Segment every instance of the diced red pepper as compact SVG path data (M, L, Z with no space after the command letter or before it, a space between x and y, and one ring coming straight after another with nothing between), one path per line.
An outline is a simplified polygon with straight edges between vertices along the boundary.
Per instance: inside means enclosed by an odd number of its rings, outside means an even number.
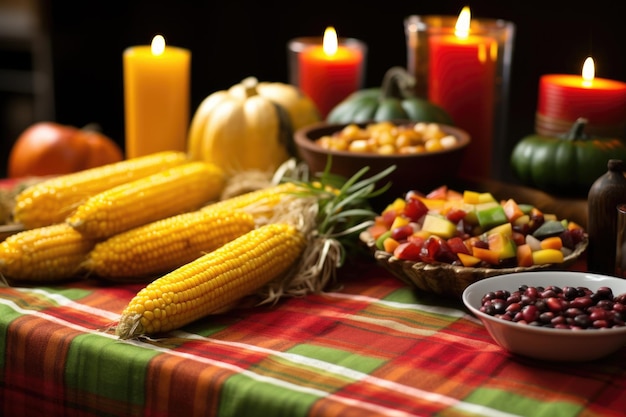
M421 234L415 233L407 237L407 241L408 241L421 248L426 240L426 238Z
M375 223L375 224L368 228L368 231L370 235L371 235L373 239L377 239L384 233L389 229L384 225L382 224Z
M454 223L458 223L466 217L467 213L465 210L453 207L446 213L446 218Z
M438 251L436 254L436 260L442 262L451 264L459 261L457 254L451 249L446 240L441 239L440 242L440 246Z
M447 200L448 188L446 185L442 185L428 193L426 196L427 199L434 199Z
M462 253L470 255L471 254L468 248L460 237L453 237L449 239L448 239L447 243L451 250L455 253Z
M411 242L407 241L399 244L394 250L393 254L396 258L405 260L414 261L420 261L421 259L420 255L421 251L421 246L418 246Z
M430 236L426 240L422 246L422 249L420 254L420 258L425 262L432 263L436 261L436 257L441 245L441 238L434 236Z
M415 198L416 199L408 199L404 209L404 215L412 221L416 221L425 215L428 211L428 207L424 203L424 202L419 199Z
M406 240L408 236L412 235L414 231L412 226L408 224L398 227L397 227L391 230L391 237L397 241L401 241Z

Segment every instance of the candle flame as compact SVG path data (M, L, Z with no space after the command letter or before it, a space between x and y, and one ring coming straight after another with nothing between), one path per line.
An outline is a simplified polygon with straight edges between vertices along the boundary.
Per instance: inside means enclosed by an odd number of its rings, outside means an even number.
M468 37L469 35L471 16L470 8L466 5L461 11L457 20L455 27L455 35L460 38L464 39Z
M583 86L591 86L595 77L595 67L593 59L589 56L585 61L582 70Z
M161 35L156 35L153 39L151 45L151 50L153 55L158 55L156 56L163 54L165 47L165 40L163 36Z
M338 40L336 32L334 27L327 27L324 34L323 41L323 49L326 55L332 56L337 52L338 46Z

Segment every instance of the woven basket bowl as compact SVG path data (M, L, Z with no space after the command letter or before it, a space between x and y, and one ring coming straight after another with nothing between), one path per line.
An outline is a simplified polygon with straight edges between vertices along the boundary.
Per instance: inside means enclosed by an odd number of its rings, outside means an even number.
M574 251L564 259L564 263L539 265L528 267L492 268L453 266L449 264L434 264L401 260L386 252L376 249L375 240L366 231L360 234L360 240L368 246L377 263L386 269L403 282L421 291L449 297L460 298L466 287L475 282L493 276L521 272L526 272L544 270L562 270L567 268L575 262L587 248L588 242L587 238L578 244Z

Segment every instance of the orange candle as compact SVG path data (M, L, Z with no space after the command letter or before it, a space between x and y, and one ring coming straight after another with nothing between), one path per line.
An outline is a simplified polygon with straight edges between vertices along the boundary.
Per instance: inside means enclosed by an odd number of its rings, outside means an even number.
M166 46L162 36L156 35L150 46L137 46L126 49L123 54L124 97L125 103L126 157L131 158L165 150L186 150L186 139L189 122L190 102L190 51L182 48Z
M588 57L583 66L582 76L559 74L550 74L540 77L537 111L537 117L541 127L549 128L554 125L555 129L564 130L578 118L583 117L588 120L588 129L600 134L615 134L622 137L625 133L626 121L626 83L607 79L596 78L593 59Z
M450 115L457 126L467 131L471 137L471 142L467 149L461 170L473 176L489 176L491 171L496 87L496 74L498 45L497 40L488 36L472 34L470 30L470 9L466 7L460 13L454 33L431 35L429 39L429 59L428 78L429 100L445 109Z
M311 46L303 50L299 56L299 87L303 93L309 96L316 105L323 118L341 101L360 88L364 58L363 50L345 45L339 45L335 30L331 27L326 29L322 45Z

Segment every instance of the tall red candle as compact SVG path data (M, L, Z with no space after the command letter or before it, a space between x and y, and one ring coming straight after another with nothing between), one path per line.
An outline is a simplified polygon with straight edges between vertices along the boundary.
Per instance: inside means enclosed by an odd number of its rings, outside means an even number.
M587 133L603 136L609 136L613 135L623 137L626 132L626 83L607 79L595 78L595 70L592 59L588 58L585 64L582 76L562 74L552 74L544 75L540 78L537 111L537 132L544 134L557 134L568 130L569 126L579 117L583 117L588 120Z
M310 46L301 52L298 59L299 77L299 87L303 93L309 96L316 105L323 118L341 101L360 88L362 78L364 55L361 49L345 45L338 45L337 36L333 28L328 28L325 34L323 45Z
M429 62L428 75L429 100L445 109L450 115L457 126L467 131L471 137L471 142L466 151L466 156L462 163L461 171L473 176L488 177L491 173L494 121L494 110L496 90L496 74L498 45L497 40L488 36L472 34L470 30L469 10L464 9L460 14L456 34L433 34L429 39Z

